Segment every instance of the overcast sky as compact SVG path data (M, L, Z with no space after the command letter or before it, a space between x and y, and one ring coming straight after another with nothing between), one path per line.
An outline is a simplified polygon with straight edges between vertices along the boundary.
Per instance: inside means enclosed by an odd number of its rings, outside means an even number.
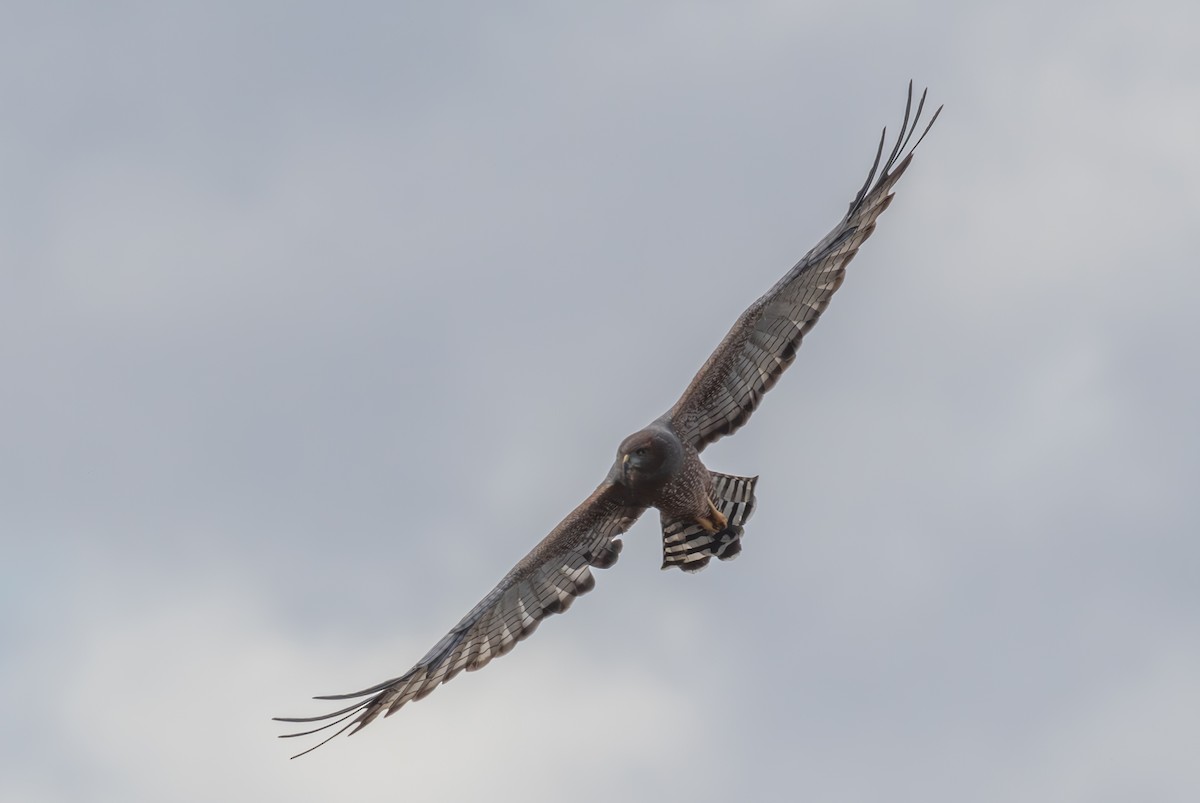
M0 799L16 801L751 800L1071 803L1200 800L1200 347L1195 308L1200 289L1200 10L1195 3L770 2L4 4L0 34ZM762 475L741 558L692 576L661 571L657 516L639 522L593 592L510 654L361 733L294 762L273 715L322 713L310 695L350 691L404 672L605 475L619 440L666 410L738 315L840 218L870 164L881 125L898 125L909 77L946 107L829 310L748 427L705 453L715 471Z

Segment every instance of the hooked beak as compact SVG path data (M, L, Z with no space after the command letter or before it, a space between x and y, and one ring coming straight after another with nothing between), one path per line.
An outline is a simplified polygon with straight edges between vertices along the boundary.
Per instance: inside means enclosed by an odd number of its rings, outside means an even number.
M629 467L630 456L628 454L624 454L622 461L622 476L623 480L628 480Z

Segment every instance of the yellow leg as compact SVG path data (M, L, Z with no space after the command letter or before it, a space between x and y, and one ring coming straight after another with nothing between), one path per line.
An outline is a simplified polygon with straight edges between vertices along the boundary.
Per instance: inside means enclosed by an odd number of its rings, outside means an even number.
M711 534L721 531L728 525L727 517L719 511L713 503L711 499L706 499L711 514L710 516L698 518L697 521L705 530Z

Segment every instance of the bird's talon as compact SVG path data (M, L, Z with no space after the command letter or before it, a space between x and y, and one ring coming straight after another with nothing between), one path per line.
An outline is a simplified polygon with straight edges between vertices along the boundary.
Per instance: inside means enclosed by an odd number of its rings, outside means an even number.
M714 504L710 498L707 500L711 513L711 517L700 519L699 522L704 529L712 535L723 530L727 527L728 522L727 518Z

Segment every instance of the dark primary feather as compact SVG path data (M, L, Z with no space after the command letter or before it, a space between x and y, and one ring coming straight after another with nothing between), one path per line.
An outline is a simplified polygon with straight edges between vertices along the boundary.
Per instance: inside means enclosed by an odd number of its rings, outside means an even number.
M595 586L591 568L607 568L614 564L623 545L617 537L628 529L644 509L626 506L623 493L607 480L523 559L515 568L406 674L354 693L317 697L326 700L358 700L345 708L314 717L277 717L278 721L298 723L325 723L307 730L283 735L283 739L304 736L342 725L324 740L293 757L306 754L346 731L357 732L381 715L391 715L410 700L421 699L465 669L473 672L509 650L533 632L544 617L565 611L575 599Z
M941 112L940 106L910 149L907 145L918 125L925 102L925 91L921 94L916 113L912 115L913 87L910 81L904 118L894 146L879 171L886 135L884 128L872 168L841 222L764 295L743 313L671 410L665 416L679 436L699 451L714 441L737 430L745 422L794 357L803 337L814 325L845 277L845 268L874 229L876 220L892 201L890 191L910 164L913 152Z

